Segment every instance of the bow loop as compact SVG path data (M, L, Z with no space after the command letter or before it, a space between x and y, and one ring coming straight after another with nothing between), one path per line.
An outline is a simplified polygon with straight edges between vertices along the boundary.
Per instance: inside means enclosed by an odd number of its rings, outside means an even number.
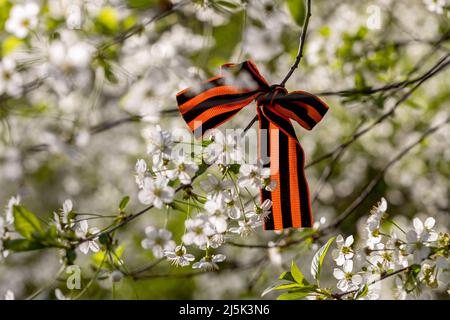
M177 94L177 100L181 114L188 125L194 133L195 137L200 137L208 130L214 128L227 121L240 111L244 107L250 103L259 95L269 89L267 81L262 77L254 64L250 60L240 64L226 64L221 67L222 74L209 79L195 86L186 89Z
M310 130L321 121L328 110L328 106L318 97L309 93L302 91L295 91L285 95L279 95L275 98L273 103L277 106L277 112L281 115L292 119L299 123L303 127L308 130Z
M261 189L261 202L269 198L272 202L272 212L264 221L264 229L269 230L278 230L291 227L312 227L312 216L308 186L304 172L304 154L296 135L291 120L295 121L305 128L311 130L323 118L329 107L317 97L309 93L301 91L296 91L289 93L282 85L269 85L252 61L246 61L240 64L224 64L221 68L222 74L209 79L195 86L186 89L177 94L177 100L181 114L196 137L200 137L208 130L216 127L229 120L248 104L256 100L259 123L259 160L269 156L270 162L263 166L270 167L271 179L275 180L277 187L271 191Z

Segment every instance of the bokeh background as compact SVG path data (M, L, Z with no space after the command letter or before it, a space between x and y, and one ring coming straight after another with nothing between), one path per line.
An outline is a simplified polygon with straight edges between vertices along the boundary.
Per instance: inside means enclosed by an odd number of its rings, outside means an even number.
M126 1L80 0L17 1L0 0L0 191L0 205L5 207L10 196L20 195L22 204L45 219L68 198L72 200L77 211L116 214L118 202L125 195L131 196L130 209L140 210L133 173L136 159L146 157L146 145L141 129L158 124L167 131L186 126L176 109L175 93L215 73L222 63L252 59L269 82L276 83L282 80L296 56L304 11L300 0L130 0ZM440 60L448 56L450 47L449 1L412 0L324 1L314 0L303 61L287 84L289 90L299 89L318 94L332 107L324 119L311 133L298 127L297 132L310 164L353 138L356 130L372 123L395 107L393 112L343 150L307 169L316 220L328 224L347 207L397 153L431 127L450 116L450 72L445 68L421 82ZM306 243L282 251L226 246L222 249L228 258L223 271L197 276L185 275L189 270L171 270L166 262L155 267L146 279L135 281L126 278L116 285L115 298L135 299L257 298L294 259L307 270L312 255L319 244ZM345 234L357 233L370 209L382 196L388 200L390 213L401 224L407 224L414 217L434 216L442 230L449 227L450 126L445 126L428 137L392 166L361 206L335 232ZM54 281L60 258L57 250L12 254L0 264L0 295L11 289L19 299L43 288L38 298L54 298L54 287L64 288L64 281ZM152 210L121 230L118 236L125 248L123 258L128 268L135 269L154 261L151 253L140 248L145 226L152 224L162 227L164 216ZM39 12L25 35L6 26L13 6L32 2L39 6ZM111 282L106 279L95 282L83 298L111 299ZM243 127L253 118L254 110L250 106L223 128ZM92 258L80 256L77 262L82 268L83 282L92 275ZM245 241L249 243L266 243L277 236L261 230ZM182 232L183 220L172 218L168 226L176 235ZM421 298L447 298L446 289L436 293L424 291ZM383 282L383 298L392 298L392 281ZM260 264L252 263L265 255L270 257ZM246 267L227 269L234 262ZM15 67L8 69L8 59L15 61ZM417 84L417 88L406 97L406 93Z

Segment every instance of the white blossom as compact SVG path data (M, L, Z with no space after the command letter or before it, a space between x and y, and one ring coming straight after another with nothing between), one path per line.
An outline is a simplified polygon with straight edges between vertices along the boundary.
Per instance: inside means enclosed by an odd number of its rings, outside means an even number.
M0 261L1 261L8 256L9 252L8 250L5 250L3 240L7 237L8 233L6 226L6 224L4 218L0 216Z
M232 181L228 180L220 180L212 174L208 174L207 179L201 181L200 184L201 187L211 198L220 197L226 198L226 190L228 190L232 185Z
M354 239L352 235L348 236L345 240L345 242L342 236L343 235L338 235L336 239L337 249L333 250L332 253L333 258L338 266L342 266L345 262L345 261L349 260L353 258L354 254L352 247L351 247L354 241Z
M223 202L219 199L210 199L205 203L204 207L208 214L209 221L213 227L216 233L224 233L227 229L227 220L226 209Z
M219 267L217 263L223 262L226 258L226 256L222 254L216 254L218 255L207 256L203 257L199 262L195 262L192 266L192 268L197 269L201 269L209 271L212 270L219 270Z
M413 221L414 228L414 232L418 240L424 242L433 242L437 240L438 238L438 234L433 228L435 224L435 219L431 217L430 217L426 219L424 223L418 218L414 218Z
M235 233L240 235L243 237L247 237L251 235L253 233L254 229L262 225L262 223L258 218L254 216L255 217L250 217L249 219L243 220L239 220L238 222L238 226L229 228L230 233Z
M148 142L147 149L147 153L152 157L153 161L153 165L159 166L163 165L165 160L170 160L172 156L172 149L174 145L171 134L168 132L161 129L160 126L157 126L148 128L144 131L144 135Z
M443 14L444 10L444 8L446 5L446 0L423 0L424 4L428 7L427 8L430 12L434 12L438 14Z
M338 280L337 287L340 291L345 292L357 289L362 282L362 277L359 275L352 272L353 268L353 260L346 260L343 265L343 269L335 268L333 272L333 276Z
M369 260L371 264L372 265L377 266L382 270L388 271L389 270L394 270L396 265L394 258L394 250L385 247L384 243L379 243L375 245L373 250L370 254Z
M173 188L168 185L168 179L161 175L157 175L157 178L145 177L142 189L139 193L138 197L141 203L148 205L153 205L157 208L161 209L164 204L172 203L174 196L175 192Z
M430 242L436 241L438 237L437 233L432 229L435 223L434 219L430 217L426 219L425 224L418 218L413 218L413 223L414 229L409 230L406 234L406 238L408 242L406 245L406 251L410 254L414 254L414 263L420 263L423 259L427 258L431 251L427 244Z
M270 175L270 168L263 168L261 164L255 165L244 163L240 166L239 172L240 176L238 180L239 187L249 187L249 186L257 188L261 188L263 184L263 176L262 172L264 172L264 176L267 176L268 172Z
M5 300L15 300L15 296L13 292L14 291L8 290L7 291L5 295Z
M404 288L402 280L400 278L396 278L395 281L394 297L398 300L405 300L407 297L407 293L405 289Z
M144 182L144 178L146 177L147 169L147 165L145 161L146 160L140 159L138 160L137 161L135 167L135 181L139 188L143 188Z
M22 91L23 79L20 73L16 71L16 64L14 60L6 55L0 62L0 95L5 94L9 95L13 97L19 95Z
M235 163L240 162L242 158L242 153L238 144L236 136L231 135L223 135L219 130L213 135L214 141L205 148L205 159L206 163L211 164L220 164L226 166Z
M63 203L63 205L61 209L56 212L53 213L53 219L55 224L57 228L60 232L68 228L74 227L73 226L73 222L71 221L70 214L72 212L73 208L73 204L71 200L70 199L66 199Z
M152 249L153 255L157 258L162 258L164 255L164 250L171 250L175 249L176 245L172 238L172 233L165 229L157 229L153 226L149 226L145 228L146 239L142 240L141 244L144 249Z
M198 166L195 162L188 160L184 157L180 157L173 160L175 165L175 169L167 170L166 172L167 176L170 180L174 180L178 178L183 185L189 185L192 178L198 170Z
M100 231L99 229L95 227L89 228L87 220L81 220L77 225L76 229L76 233L77 237L84 241L80 243L79 248L82 253L87 254L90 250L95 253L95 252L99 252L100 248L96 241L96 238L89 240L86 239L91 236L99 233Z
M94 48L89 44L80 40L74 32L65 30L61 35L59 39L52 42L48 49L48 58L50 63L60 71L67 73L86 68L88 67L91 61Z
M381 241L380 228L382 218L387 209L387 202L385 198L381 198L380 202L372 209L368 218L366 228L367 234L367 238L366 243L369 248L372 248Z
M184 244L189 245L194 244L199 247L205 246L208 242L208 237L213 235L215 232L209 221L208 217L204 215L200 215L193 219L187 219L185 222L186 232L182 238Z
M171 262L175 265L185 267L183 266L188 266L191 262L195 260L195 258L192 254L186 253L186 249L184 245L179 245L173 250L165 250L164 252L164 256Z
M272 205L272 201L269 199L267 199L260 205L255 204L253 209L254 210L247 213L246 216L248 218L256 217L258 220L264 223L268 218L271 212Z
M273 191L276 187L276 181L270 179L270 168L264 167L261 161L257 161L259 162L255 165L243 163L240 167L240 176L238 180L239 187L248 187L263 188L269 191Z
M236 219L235 220L240 218L242 214L242 210L241 206L240 201L241 200L237 199L240 195L237 195L234 191L229 194L226 193L222 195L225 206L225 210L229 218L234 219Z
M18 38L24 38L28 35L30 31L36 28L38 21L39 6L33 2L22 4L17 4L11 9L9 17L5 24L5 30L13 34Z
M11 197L8 201L5 214L6 216L6 223L10 225L12 225L14 222L14 216L13 209L15 205L19 205L21 200L20 196L14 196L16 197Z

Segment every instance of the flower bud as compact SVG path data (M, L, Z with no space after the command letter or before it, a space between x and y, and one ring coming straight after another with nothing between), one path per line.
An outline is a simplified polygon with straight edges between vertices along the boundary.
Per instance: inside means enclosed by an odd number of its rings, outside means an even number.
M122 272L118 270L113 270L115 271L111 272L110 277L111 281L114 282L118 282L122 280L123 276L124 276Z

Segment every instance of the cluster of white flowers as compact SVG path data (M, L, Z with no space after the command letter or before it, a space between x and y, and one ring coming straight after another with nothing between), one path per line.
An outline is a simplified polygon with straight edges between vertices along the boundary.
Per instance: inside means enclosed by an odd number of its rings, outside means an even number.
M161 123L168 132L159 129L147 131L149 157L136 162L136 179L141 203L163 210L184 210L187 215L180 224L185 230L182 234L161 226L146 228L142 246L156 258L167 259L180 266L216 270L224 259L222 245L231 237L248 236L258 230L269 214L272 204L269 200L263 203L252 199L258 188L273 190L278 186L270 178L270 170L259 163L240 163L245 153L240 151L237 136L217 134L208 142L203 154L171 155L178 145L169 133L182 122L177 112L174 121L164 112L174 108L174 94L207 75L226 56L216 57L217 47L222 48L220 35L242 27L242 40L234 30L235 40L226 43L236 48L230 61L245 56L254 59L267 79L282 79L292 63L290 52L297 45L289 41L294 22L285 3L266 0L245 3L247 18L243 22L240 11L225 15L211 7L217 1L204 1L202 7L192 3L182 7L174 7L184 1L172 0L174 14L164 19L164 28L149 22L154 12L164 10L156 5L149 10L134 9L119 1L82 1L78 0L18 1L0 1L4 29L1 37L0 80L1 117L0 175L3 179L2 197L5 201L15 189L26 195L39 194L49 199L30 203L30 207L39 207L69 197L83 199L84 205L92 204L95 212L109 212L112 198L124 196L123 173L139 152L139 138L129 132L136 126L128 123L93 138L94 128L103 123L121 124L121 118L136 116L142 122ZM400 20L408 29L424 26L424 41L403 41L404 32L390 27L388 39L378 38L381 33L366 30L366 6L349 3L339 4L325 22L319 13L312 20L318 27L317 35L308 39L303 66L308 73L308 82L301 82L304 73L295 73L289 83L302 83L302 89L313 92L332 90L334 82L341 85L335 90L351 88L360 73L367 85L384 86L411 63L386 65L386 69L365 70L380 56L397 55L397 40L406 60L414 62L422 50L415 50L416 45L426 48L444 35L440 22L449 15L448 0L421 0L418 6L399 3ZM338 248L334 254L340 279L339 288L359 288L389 271L423 263L417 278L421 283L442 286L439 276L446 267L446 259L422 261L435 252L436 243L445 242L445 234L438 234L433 218L414 219L412 228L401 225L405 233L387 228L385 203L383 199L359 235L338 238ZM393 121L381 122L360 145L357 141L341 170L336 170L319 194L317 213L332 220L340 203L346 200L361 182L400 145L423 128L416 124L418 111L399 108ZM447 180L440 169L423 174L425 168L436 159L445 159L448 151L441 142L448 134L448 130L440 132L441 138L430 140L427 153L406 160L401 170L393 170L385 177L388 184L387 196L395 205L404 204L407 212L415 207L425 206L433 216L448 207ZM70 248L76 245L84 254L107 248L96 236L100 231L89 226L96 217L74 213L71 200L67 200L53 215L50 229L43 223L50 236L56 228L58 243ZM302 141L308 160L312 160L325 150L333 150L337 140L346 140L355 118L372 116L384 108L340 108L337 99L332 118L313 135ZM9 240L15 238L13 204L19 204L19 199L12 198L0 219L0 259L7 257ZM22 267L16 268L21 259L11 259L9 271L2 274L2 279L19 278L24 285L37 286L40 280ZM199 26L206 20L204 33L176 22L179 12L188 19L198 18ZM432 80L423 84L425 94L418 100L438 98L441 88ZM281 265L286 252L275 244L269 251L271 259ZM307 174L313 183L323 167L314 165ZM397 278L398 297L407 297L403 279ZM442 109L432 108L427 119L442 119ZM385 40L394 44L389 52L376 48ZM57 188L49 188L53 181L40 179L54 174L58 177ZM237 81L251 87L252 81L244 74ZM123 276L117 269L110 274L114 282ZM313 232L326 222L323 218L315 222ZM92 181L96 184L95 191L85 186ZM370 285L369 296L376 296L376 290ZM57 299L65 299L61 291L55 292ZM226 32L215 32L215 27L220 25ZM202 175L205 163L212 166ZM356 245L364 246L367 254L361 252ZM396 128L410 128L410 134ZM362 260L369 265L360 268ZM92 171L91 164L100 164ZM202 54L209 49L213 55ZM232 121L240 121L242 114ZM13 291L20 296L20 288Z
M22 4L18 4L14 6L11 10L8 20L6 21L5 28L7 31L13 34L18 38L25 38L29 33L31 31L37 27L38 21L38 14L40 9L38 5L33 2Z
M88 220L86 219L80 219L76 220L77 215L73 210L73 205L72 200L68 199L63 202L62 208L57 211L53 213L53 219L52 223L55 225L57 230L61 233L65 233L74 232L76 237L80 240L79 249L82 253L87 254L91 251L95 253L99 251L100 247L96 241L97 237L92 237L100 232L100 229L96 227L89 227Z
M378 205L373 208L365 224L365 244L362 249L356 250L352 247L354 243L354 238L351 234L345 240L340 234L336 239L336 248L332 253L334 260L339 268L335 268L333 274L338 281L336 287L343 293L343 297L350 298L356 295L365 285L368 289L363 299L376 299L380 297L378 282L391 273L401 270L407 272L414 270L420 270L407 276L398 273L396 281L396 297L402 299L408 298L408 293L415 291L410 287L417 288L421 285L427 285L433 288L446 285L438 280L439 272L449 272L448 254L449 236L446 232L438 233L434 228L436 219L429 217L423 222L417 217L413 219L413 226L407 233L395 222L388 219L387 210L387 202L383 197ZM389 233L383 232L386 223L392 227ZM359 271L355 271L354 264L359 265Z
M135 179L139 189L139 199L141 203L161 209L165 206L168 210L183 205L187 215L184 234L180 237L181 244L176 246L172 238L172 233L164 229L157 230L152 225L145 230L147 238L141 242L143 248L152 250L155 257L160 258L164 256L177 265L185 266L194 261L194 257L186 252L188 246L193 246L205 252L205 256L193 264L193 268L213 270L218 268L217 263L224 261L226 256L219 254L212 254L212 250L218 249L226 240L234 235L247 236L256 228L262 225L269 214L272 204L270 200L266 200L261 205L257 202L249 189L255 190L261 188L272 190L277 186L270 179L270 168L263 168L262 164L253 165L245 163L233 168L243 159L236 136L223 134L219 131L215 131L203 150L198 161L185 156L173 156L172 154L177 145L170 133L157 126L145 130L144 135L148 142L147 151L150 157L151 165L142 159L138 160L135 167ZM219 169L221 175L213 172L205 174L198 187L192 185L193 178L196 177L200 165L209 166L211 171ZM175 188L178 183L178 190L183 189L185 193L183 200L176 199ZM246 191L251 198L245 201L242 195Z

